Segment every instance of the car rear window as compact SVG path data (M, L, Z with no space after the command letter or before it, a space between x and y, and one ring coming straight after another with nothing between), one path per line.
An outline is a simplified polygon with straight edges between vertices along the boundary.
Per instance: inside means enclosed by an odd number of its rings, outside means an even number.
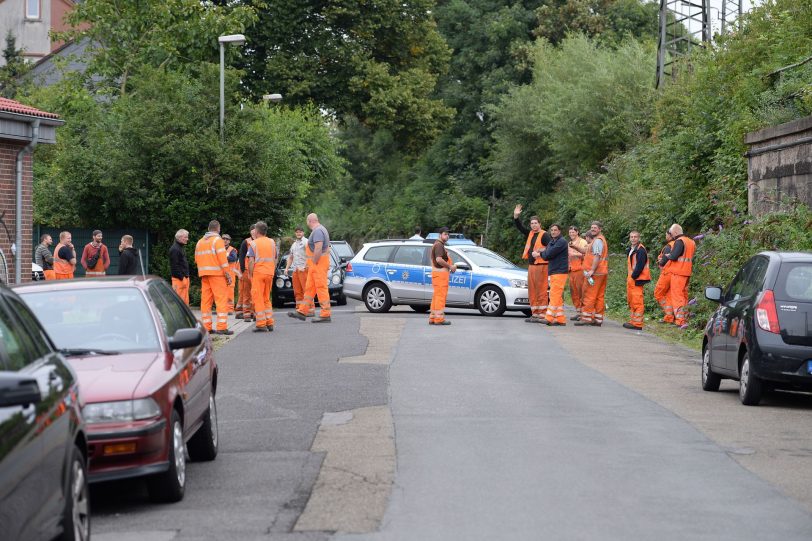
M800 302L812 302L812 263L783 263L779 271L779 274L775 289L777 298L783 300L790 300Z
M369 249L364 255L363 259L367 261L380 262L388 262L393 251L396 246L390 245L386 246L376 246Z

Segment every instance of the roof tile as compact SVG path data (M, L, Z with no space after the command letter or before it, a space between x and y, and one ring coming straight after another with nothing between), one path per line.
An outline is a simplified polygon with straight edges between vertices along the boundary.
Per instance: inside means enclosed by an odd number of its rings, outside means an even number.
M6 112L42 118L58 119L60 117L56 114L42 111L33 107L27 106L17 101L0 97L0 112Z

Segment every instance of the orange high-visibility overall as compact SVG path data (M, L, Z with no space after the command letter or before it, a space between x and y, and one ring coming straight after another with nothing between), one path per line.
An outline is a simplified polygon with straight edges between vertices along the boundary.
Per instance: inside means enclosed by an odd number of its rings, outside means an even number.
M582 254L578 257L570 255L569 260L569 279L572 302L578 317L581 314L583 305L583 288L584 280L583 267L584 255Z
M670 293L671 275L667 264L660 269L660 273L654 291L654 296L664 313L663 323L674 323L673 306ZM672 250L675 241L671 240L665 245L658 256L658 261L661 259L667 247Z
M592 277L594 283L591 286L585 278L584 284L584 302L581 321L598 325L602 324L604 318L605 304L605 291L607 282L608 270L608 244L604 236L600 234L592 241L600 239L603 244L602 253L598 256L599 262L595 272ZM585 271L591 270L595 255L591 252L591 246L584 259L584 267Z
M636 280L632 278L632 274L637 262L637 251L631 257L627 257L627 302L630 309L629 323L639 329L643 329L644 313L644 286L635 284L639 280L651 281L651 277L648 260L643 270ZM642 243L638 246L645 251L645 248Z
M551 274L549 278L550 284L549 305L545 317L549 323L557 322L555 323L566 324L566 320L564 310L564 303L563 296L568 274Z
M55 248L53 256L54 260L53 265L54 269L54 279L58 280L71 279L74 277L74 272L75 266L68 260L61 259L58 254L61 248L66 246L60 242Z
M436 261L432 261L432 272L431 276L433 289L430 310L429 323L440 323L445 320L444 313L448 293L450 278L450 270L443 267L437 267ZM446 253L446 261L453 266L452 258Z
M171 279L173 289L184 302L189 305L189 292L190 280L188 276L182 279L183 280L173 277Z
M696 245L693 239L683 235L674 240L682 240L684 247L683 254L675 261L669 261L667 267L671 274L671 282L670 289L674 310L675 324L679 326L686 324L687 318L686 308L688 303L688 286L690 278L692 274L692 264L696 249Z
M245 269L240 280L239 291L240 300L239 302L244 319L249 319L254 316L253 309L253 302L251 296L252 282L250 270L250 261L252 260L247 254L244 261ZM245 239L249 246L254 240L250 237Z
M544 260L540 257L536 258L531 258L531 254L534 250L540 253L547 247L542 243L542 238L546 230L539 229L534 246L530 246L533 235L536 232L531 231L528 235L522 258L528 260L532 259L528 267L528 290L532 317L540 319L545 317L548 306L548 262Z
M201 280L201 305L202 319L205 329L212 331L212 322L211 311L213 300L216 307L217 313L216 331L227 330L228 304L229 300L228 285L226 277L229 273L224 242L218 234L210 232L197 242L195 250L195 260Z
M237 292L239 289L239 280L238 276L240 273L238 259L233 262L229 262L229 270L233 279L233 283L229 288L229 300L228 313L235 313L235 287ZM232 246L229 246L226 250L227 260L230 253L236 253L236 249Z
M271 298L271 294L275 272L276 254L275 242L268 237L260 236L253 241L252 247L254 255L254 262L252 274L252 297L256 318L256 328L274 327Z
M315 312L315 299L318 298L320 308L319 315L320 318L326 318L331 316L331 309L330 296L328 286L328 276L330 263L329 246L325 251L324 247L318 263L313 263L313 252L306 243L307 267L307 278L302 303L297 307L297 311L306 316L311 312Z

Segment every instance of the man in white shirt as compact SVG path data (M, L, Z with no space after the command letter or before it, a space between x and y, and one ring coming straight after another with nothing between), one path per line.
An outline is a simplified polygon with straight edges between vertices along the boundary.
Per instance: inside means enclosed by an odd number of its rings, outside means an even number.
M305 246L308 240L304 235L304 231L302 227L296 227L295 232L295 239L292 244L287 258L287 262L285 270L285 274L291 277L297 309L298 309L303 300L308 271L306 266L307 258Z
M422 231L421 227L417 226L415 229L415 234L407 240L421 240L419 241L425 240L423 236L421 235Z

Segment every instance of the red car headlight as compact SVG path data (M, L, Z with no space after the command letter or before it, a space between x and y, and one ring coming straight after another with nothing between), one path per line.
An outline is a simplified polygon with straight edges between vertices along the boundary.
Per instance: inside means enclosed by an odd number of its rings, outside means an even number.
M161 412L160 408L156 401L151 398L145 398L143 399L111 402L93 403L86 404L82 410L85 421L89 424L111 422L123 422L147 419L159 416Z

